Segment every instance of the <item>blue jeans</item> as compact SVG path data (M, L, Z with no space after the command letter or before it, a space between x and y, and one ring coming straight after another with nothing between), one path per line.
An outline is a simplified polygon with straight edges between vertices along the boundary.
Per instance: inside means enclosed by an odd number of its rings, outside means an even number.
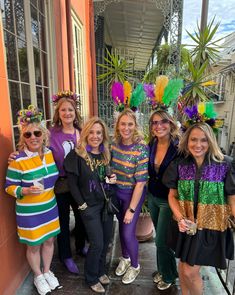
M167 246L167 234L169 227L169 223L172 217L172 212L170 208L167 200L154 197L149 192L148 197L148 205L153 223L155 228L156 233L155 242L157 249L156 248L157 267L159 272L162 276L163 281L167 283L173 283L178 276L175 257L173 250Z

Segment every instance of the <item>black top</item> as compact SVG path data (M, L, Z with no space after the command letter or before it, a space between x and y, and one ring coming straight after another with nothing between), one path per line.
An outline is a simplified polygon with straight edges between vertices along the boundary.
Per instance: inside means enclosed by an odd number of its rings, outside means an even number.
M67 174L70 190L73 197L80 207L85 201L89 207L97 204L104 200L104 196L99 182L100 180L96 168L93 172L90 167L83 158L78 155L73 149L67 156L64 162L64 168ZM101 155L97 155L91 154L91 157L96 159L101 160ZM105 170L98 168L99 175L101 170Z
M149 144L150 150L150 156L148 168L149 176L148 189L151 194L155 197L161 198L167 200L168 198L169 189L162 183L162 179L165 171L170 163L175 157L177 153L177 146L178 142L175 142L171 141L166 154L157 172L154 166L154 161L157 148L157 140L156 138Z

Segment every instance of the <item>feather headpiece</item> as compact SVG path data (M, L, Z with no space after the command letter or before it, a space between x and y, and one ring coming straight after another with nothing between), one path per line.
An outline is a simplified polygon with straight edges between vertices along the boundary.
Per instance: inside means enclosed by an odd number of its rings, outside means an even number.
M115 82L112 84L111 93L112 98L116 106L116 111L118 112L122 112L126 106L130 108L134 111L136 111L139 106L145 99L146 98L144 90L142 84L138 84L136 88L135 88L133 92L131 92L132 90L131 84L127 81L125 81L123 85L121 82Z
M149 99L151 105L154 110L159 109L166 110L174 105L179 95L181 90L183 87L183 80L181 79L175 79L169 80L167 76L162 75L156 78L156 82L155 85L149 84L148 85L150 86L144 86L145 91L147 96ZM153 95L152 93L153 90Z
M80 105L80 95L76 94L76 93L69 90L64 90L66 91L60 91L56 94L52 95L52 99L51 97L52 102L54 105L55 106L56 106L61 98L67 98L72 99L76 104L78 108Z
M185 114L187 119L184 121L182 125L184 129L186 129L192 125L196 124L197 123L206 123L211 126L211 127L215 133L217 133L219 128L223 126L223 120L216 119L217 115L217 114L214 110L214 106L212 102L202 102L197 105L193 105L192 107L187 107L183 110Z

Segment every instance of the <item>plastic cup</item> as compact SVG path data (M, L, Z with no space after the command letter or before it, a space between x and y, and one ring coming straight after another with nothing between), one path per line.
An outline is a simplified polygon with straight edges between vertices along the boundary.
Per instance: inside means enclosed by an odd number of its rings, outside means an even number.
M40 192L44 191L44 175L40 174L36 175L33 177L33 185L38 188Z
M185 223L187 224L187 228L188 228L186 232L188 235L195 235L197 230L197 224L191 221L192 220L185 219Z

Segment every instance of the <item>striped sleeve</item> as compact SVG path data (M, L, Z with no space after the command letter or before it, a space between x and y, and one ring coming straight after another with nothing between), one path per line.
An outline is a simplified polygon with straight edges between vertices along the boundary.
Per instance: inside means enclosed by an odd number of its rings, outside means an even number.
M7 171L5 186L5 191L10 195L18 199L22 199L23 198L22 193L22 182L21 184L22 176L22 172L20 164L20 162L15 160L10 163L8 168Z
M147 145L143 144L141 144L139 148L140 153L139 154L137 159L137 163L136 170L134 176L136 182L144 182L148 180L148 170L149 152L149 148Z

